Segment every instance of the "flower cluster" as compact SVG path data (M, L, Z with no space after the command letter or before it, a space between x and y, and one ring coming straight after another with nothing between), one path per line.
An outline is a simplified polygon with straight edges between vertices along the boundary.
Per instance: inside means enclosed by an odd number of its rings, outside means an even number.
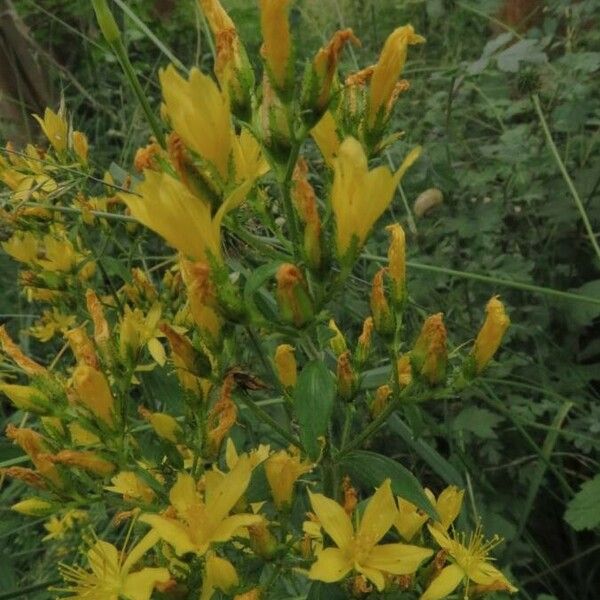
M389 250L373 274L368 310L357 322L342 301L355 265L402 179L422 151L414 147L396 169L381 164L381 154L400 137L389 131L395 106L410 84L401 78L409 47L425 42L408 24L391 32L376 64L340 79L338 68L345 45L360 43L351 30L337 31L307 64L302 79L296 76L298 52L289 26L289 0L260 0L263 74L257 77L233 22L218 0L199 0L215 45L214 77L195 68L181 74L172 64L160 71L162 131L137 151L131 173L114 168L95 178L85 135L71 128L64 109L37 118L51 147L8 148L0 163L0 178L9 190L1 211L4 251L20 264L19 287L42 314L29 330L43 359L33 360L0 325L0 347L8 368L0 372L0 393L11 401L16 415L31 413L30 426L9 424L5 435L23 450L28 466L3 467L1 476L31 490L12 508L21 514L47 517L48 544L77 540L82 558L76 560L64 545L57 595L82 600L144 600L155 598L275 598L309 593L324 596L334 589L360 599L394 591L425 600L444 599L460 587L466 597L516 589L490 562L489 552L498 541L485 542L480 525L461 510L463 493L452 484L436 497L395 460L367 449L395 411L460 394L491 363L510 322L498 297L490 299L484 321L469 353L450 352L442 313L427 316L418 332L409 331L405 232L397 222L388 226ZM117 44L119 31L103 0L93 0L107 42ZM377 366L384 379L373 385L367 376ZM151 248L163 254L151 264ZM125 543L114 532L125 529Z

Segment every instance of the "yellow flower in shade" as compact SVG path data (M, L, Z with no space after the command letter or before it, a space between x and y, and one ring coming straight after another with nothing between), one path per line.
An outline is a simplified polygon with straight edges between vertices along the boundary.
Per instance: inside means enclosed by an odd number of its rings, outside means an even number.
M46 108L43 119L37 115L33 115L39 124L48 140L57 152L61 152L67 149L68 141L68 124L62 112L54 113L50 108Z
M241 529L261 521L261 516L242 513L229 516L230 512L245 492L250 481L252 470L252 462L248 456L242 455L233 469L219 478L207 478L203 497L197 490L196 481L188 474L181 472L169 495L172 508L162 515L154 514L143 514L139 520L151 526L163 540L172 545L178 555L191 552L204 556L211 544L229 541Z
M488 556L490 551L502 541L496 536L489 541L485 541L479 526L468 538L463 534L452 538L442 531L430 526L429 531L439 545L448 555L452 563L442 569L422 595L420 600L440 600L450 595L463 581L467 586L469 581L484 586L494 586L494 590L501 590L513 593L517 591L499 570L494 567L489 561Z
M141 559L161 538L154 532L150 532L126 555L120 553L115 546L106 542L97 540L87 553L87 559L90 570L86 570L79 566L60 565L61 576L69 586L65 591L69 591L71 600L119 600L123 598L130 600L149 600L156 585L170 581L169 571L165 568L156 568L148 567L132 572L133 568Z
M263 41L261 52L266 64L269 77L274 88L280 92L286 91L293 79L292 46L288 19L290 7L290 0L260 0L261 20L261 26Z
M331 203L336 223L336 243L338 255L343 258L351 248L352 240L356 238L357 250L363 245L372 227L392 201L395 190L404 174L420 155L420 147L411 151L398 170L393 174L387 167L381 166L369 171L366 155L362 146L355 138L348 137L341 144L338 157L334 161L334 179L331 194Z
M282 385L287 388L291 388L296 385L297 377L297 365L293 347L288 344L281 344L276 349L274 361L278 377Z
M200 600L210 600L217 590L226 593L239 585L239 579L236 571L233 565L226 559L222 558L211 552L206 554L205 567L205 574L202 583L202 588L200 596Z
M397 82L401 74L407 59L408 46L425 42L423 37L415 33L411 24L396 29L390 34L385 43L371 78L368 123L371 128L381 116L386 117L389 102L392 97Z
M121 471L111 479L112 486L105 487L106 490L122 495L124 500L129 501L135 501L139 500L145 503L150 503L155 496L153 491L138 475L131 471Z
M160 71L159 76L167 115L172 127L188 148L210 163L223 182L228 180L229 165L232 143L232 132L231 115L227 95L221 91L213 79L195 68L191 70L187 80L178 74L174 66L170 65L165 69Z
M96 417L110 427L114 426L115 414L115 402L107 380L104 374L100 371L86 364L80 364L75 370L72 377L73 387L79 403L84 406Z
M265 463L265 472L273 498L275 504L278 509L282 509L290 506L293 498L294 485L298 478L312 470L312 464L309 462L302 462L298 453L293 451L280 450L267 459Z
M65 332L74 325L76 319L74 315L70 315L62 314L57 308L43 311L41 319L35 325L30 328L31 334L42 342L46 342L52 339L56 334Z
M429 489L425 489L425 493L439 516L439 521L434 522L434 527L442 531L446 531L455 520L460 512L464 495L464 491L459 489L455 486L449 486L440 493L437 499ZM400 534L406 541L410 541L418 533L429 518L426 514L409 501L399 497L398 502L399 509L397 518L394 523L394 525Z
M506 313L503 303L499 300L498 296L494 296L489 301L486 307L486 318L476 338L472 353L475 363L477 373L480 373L486 366L495 354L510 323L510 319Z
M2 242L1 246L8 255L19 262L30 265L35 264L38 256L38 249L39 243L36 236L29 232L16 231L6 242Z
M385 574L402 575L414 573L422 562L433 554L432 550L400 543L380 544L378 543L387 533L396 518L397 510L389 479L384 481L367 504L358 528L354 529L350 518L338 503L320 494L309 493L312 508L322 527L338 547L330 547L321 551L309 572L309 578L327 582L334 582L342 579L353 570L365 576L381 591L385 588Z
M333 168L334 164L334 160L338 155L341 143L340 137L337 131L337 125L334 117L331 111L327 111L320 120L311 130L311 134L321 153L328 167Z
M209 202L191 193L183 183L164 172L144 171L145 179L136 189L137 194L120 194L121 199L126 203L134 217L144 225L159 234L172 246L190 258L205 261L210 257L222 262L220 226L224 216L243 202L253 182L248 181L236 188L226 199L213 217Z

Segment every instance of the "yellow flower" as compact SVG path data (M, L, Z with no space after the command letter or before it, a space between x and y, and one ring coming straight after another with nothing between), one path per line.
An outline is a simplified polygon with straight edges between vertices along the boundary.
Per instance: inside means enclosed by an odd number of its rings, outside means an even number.
M1 246L6 253L14 259L20 262L27 264L32 265L36 262L38 254L38 240L35 235L29 232L25 232L17 231L6 242L2 242Z
M132 309L126 304L120 326L119 347L120 353L122 358L132 357L135 361L142 347L146 346L155 362L160 366L164 366L166 359L166 354L163 346L157 338L163 335L158 329L162 309L160 304L156 303L150 309L145 317L143 313L140 309Z
M80 404L84 406L96 417L110 427L114 426L115 412L114 399L107 380L104 374L100 371L86 364L80 364L75 370L72 378L74 391Z
M159 234L172 246L186 255L196 260L206 261L211 257L222 262L220 229L223 216L243 202L252 184L250 180L235 188L219 208L213 218L209 202L191 193L183 183L164 172L155 172L146 170L144 180L136 190L137 194L120 194L121 199L126 203L134 217L144 225Z
M37 115L33 115L38 122L48 140L57 152L61 152L67 149L68 141L68 124L62 112L54 113L50 108L46 108L43 119Z
M510 320L505 311L504 306L497 296L493 296L489 301L486 307L486 318L477 336L472 353L475 361L476 368L476 372L480 373L490 361L496 352L501 342L504 335L510 324Z
M116 547L106 542L98 540L90 549L87 554L88 563L91 570L86 570L79 566L60 565L60 570L65 582L70 584L67 590L71 595L71 600L118 600L123 597L132 600L150 600L154 587L159 583L167 583L170 579L169 571L165 568L154 568L146 567L134 572L132 570L136 563L140 561L144 554L159 541L159 536L151 531L135 546L131 550L127 556L120 554Z
M371 128L381 116L386 117L389 102L393 95L394 89L406 62L408 46L425 42L423 37L415 33L411 24L396 29L390 34L385 43L371 79L368 123Z
M248 456L242 455L233 469L218 479L207 478L203 498L197 490L195 480L188 474L181 472L169 495L175 516L152 514L145 514L140 517L140 521L147 523L168 543L172 545L178 555L191 552L201 555L205 554L211 544L229 541L241 529L260 521L261 517L257 515L243 514L228 515L243 495L250 481L252 464Z
M331 201L336 223L336 244L339 257L344 257L351 247L354 237L357 244L357 251L363 245L372 227L392 201L395 190L406 170L413 164L420 154L420 147L412 150L397 171L393 174L387 167L381 166L369 171L367 157L361 144L355 138L349 137L341 143L338 156L334 161L334 179L331 194Z
M261 51L262 55L265 60L270 80L274 88L280 92L286 91L293 79L293 65L291 61L292 49L288 18L290 5L290 0L260 0L261 20L261 27L263 39L263 45Z
M349 517L338 503L320 494L309 493L312 508L326 533L331 537L337 547L329 547L320 552L309 573L309 578L329 582L340 581L353 569L367 577L381 592L385 586L385 574L403 575L414 573L425 559L433 554L432 550L400 543L378 544L391 527L396 517L397 511L389 479L384 481L366 506L359 527L355 530Z
M105 489L115 493L121 494L125 500L140 500L145 503L150 503L155 496L153 490L137 475L131 471L121 471L111 479L112 486L106 486Z
M281 384L287 388L291 388L295 386L297 379L297 366L293 347L288 344L282 344L277 346L274 358L275 367Z
M47 521L44 523L44 527L48 533L45 537L42 538L42 541L59 540L64 538L66 533L71 529L72 529L76 522L86 520L88 515L84 510L71 509L66 511L62 517L54 515Z
M42 317L35 325L30 328L31 334L42 342L46 342L53 338L58 333L63 333L75 324L75 316L62 314L57 308L43 311Z
M496 536L489 541L485 541L479 527L469 536L468 543L463 534L456 539L449 536L442 531L430 526L429 531L436 541L452 560L452 564L445 567L433 581L422 595L420 600L440 600L451 594L458 586L462 582L472 581L480 585L488 585L495 584L495 589L507 591L513 593L517 591L497 568L488 561L488 554L501 540Z
M321 153L328 167L333 168L334 164L334 160L337 156L340 148L341 142L340 138L337 132L337 125L334 117L331 111L327 111L320 120L311 130L311 134Z
M281 450L267 459L265 463L265 472L273 498L275 504L278 509L282 509L290 506L293 498L294 485L298 478L312 470L312 464L308 462L302 462L298 453L289 453L285 450Z
M160 71L159 76L165 104L166 112L172 127L181 138L187 147L209 162L223 181L227 182L232 141L231 115L227 95L221 91L213 79L194 67L190 72L188 81L179 75L172 64Z
M200 600L210 600L217 590L226 593L239 585L239 581L237 573L233 565L227 560L218 556L211 552L207 554L205 564L205 575L203 579Z

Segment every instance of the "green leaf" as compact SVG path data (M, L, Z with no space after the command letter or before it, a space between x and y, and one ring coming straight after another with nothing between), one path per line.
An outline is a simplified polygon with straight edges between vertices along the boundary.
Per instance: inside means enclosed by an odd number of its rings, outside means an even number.
M311 586L308 594L305 600L345 600L348 595L344 592L339 584L329 584L318 581L314 581Z
M391 484L394 494L411 502L434 519L439 517L425 494L421 485L414 475L399 463L391 458L369 451L353 451L344 456L340 462L340 466L347 472L352 479L359 482L366 487L371 488L379 487L386 478L391 479Z
M487 409L471 406L461 411L456 417L453 422L453 429L467 431L472 433L476 436L483 439L496 439L497 437L493 429L504 419Z
M294 403L295 411L300 427L300 439L311 460L318 460L321 448L319 438L325 435L332 411L336 390L335 382L332 375L325 365L319 361L312 361L303 368L298 378L294 396Z
M585 529L594 529L600 525L600 473L593 478L582 485L580 490L570 501L566 510L564 517L568 524L574 529L578 531Z
M248 276L243 293L245 306L249 313L256 319L273 318L277 312L276 304L272 297L261 290L260 289L263 284L274 276L282 263L279 261L274 261L263 265L255 270ZM260 290L263 295L261 299L261 307L258 306L256 296Z

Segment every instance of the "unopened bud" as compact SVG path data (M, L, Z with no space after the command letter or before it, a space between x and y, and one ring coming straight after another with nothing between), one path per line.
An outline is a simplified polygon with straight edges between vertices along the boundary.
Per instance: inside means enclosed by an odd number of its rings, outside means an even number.
M77 131L72 131L72 140L73 150L77 156L84 165L87 164L88 158L88 154L89 148L87 136L83 132Z
M301 272L295 265L287 263L280 266L276 274L277 288L276 292L278 304L282 319L287 322L292 323L297 327L301 327L313 318L313 308L311 299L309 295L307 287Z
M406 300L406 265L405 234L403 228L397 223L386 228L391 237L388 253L389 264L388 273L392 283L391 288L391 295L393 303L396 307L401 308Z
M115 406L114 399L107 380L104 374L100 371L88 365L82 364L75 368L72 379L73 381L73 387L79 403L84 406L96 417L101 420L110 427L114 426L115 414Z
M86 451L63 450L58 453L53 455L42 455L53 463L57 463L78 468L104 477L112 473L116 468L114 464L104 459L95 453Z
M396 365L398 385L402 388L408 386L412 381L412 370L411 359L410 354L404 354L397 360Z
M286 388L292 388L296 385L297 377L297 365L293 346L286 344L281 344L276 349L274 360L277 374L281 384Z
M358 380L351 363L350 351L346 351L338 357L337 366L337 374L338 394L345 400L350 400L356 391Z
M377 332L384 336L388 336L394 333L395 327L395 317L386 297L384 282L384 275L386 272L386 268L381 268L376 274L373 279L371 292L370 303L371 311L375 328Z
M33 387L13 384L0 384L0 392L5 394L17 409L28 411L40 414L44 414L48 412L50 407L50 402L48 398L44 393Z
M443 317L442 313L438 313L427 318L424 323L420 333L411 352L411 360L413 368L419 373L432 385L439 383L444 379L446 371L447 359L446 339L447 335L443 321Z
M329 330L333 332L334 336L329 339L329 344L337 358L342 354L348 350L345 338L344 336L333 319L330 319L328 326Z
M44 517L53 513L56 507L51 503L40 498L28 498L17 503L11 506L11 510L27 516Z
M505 311L504 306L497 296L493 296L489 301L486 307L486 318L478 334L472 351L472 355L475 363L475 370L477 374L481 373L497 351L504 335L510 324L510 320Z
M150 424L158 436L175 444L179 441L182 431L180 426L174 417L166 413L156 412L153 413L142 407L138 407L139 414Z
M112 13L109 8L106 0L92 0L92 4L95 11L98 24L106 41L110 44L112 44L118 40L121 35L117 24Z
M363 323L362 333L359 337L356 352L356 361L358 365L363 365L368 360L371 350L372 338L372 334L374 327L374 322L372 317L367 317Z
M387 405L390 397L392 394L392 388L388 385L382 385L376 390L375 395L371 404L371 413L374 418L378 417L383 411Z
M277 540L274 535L270 532L267 524L263 519L259 523L251 525L248 528L250 543L251 548L257 555L266 560L271 560L274 556L276 552L278 544Z

